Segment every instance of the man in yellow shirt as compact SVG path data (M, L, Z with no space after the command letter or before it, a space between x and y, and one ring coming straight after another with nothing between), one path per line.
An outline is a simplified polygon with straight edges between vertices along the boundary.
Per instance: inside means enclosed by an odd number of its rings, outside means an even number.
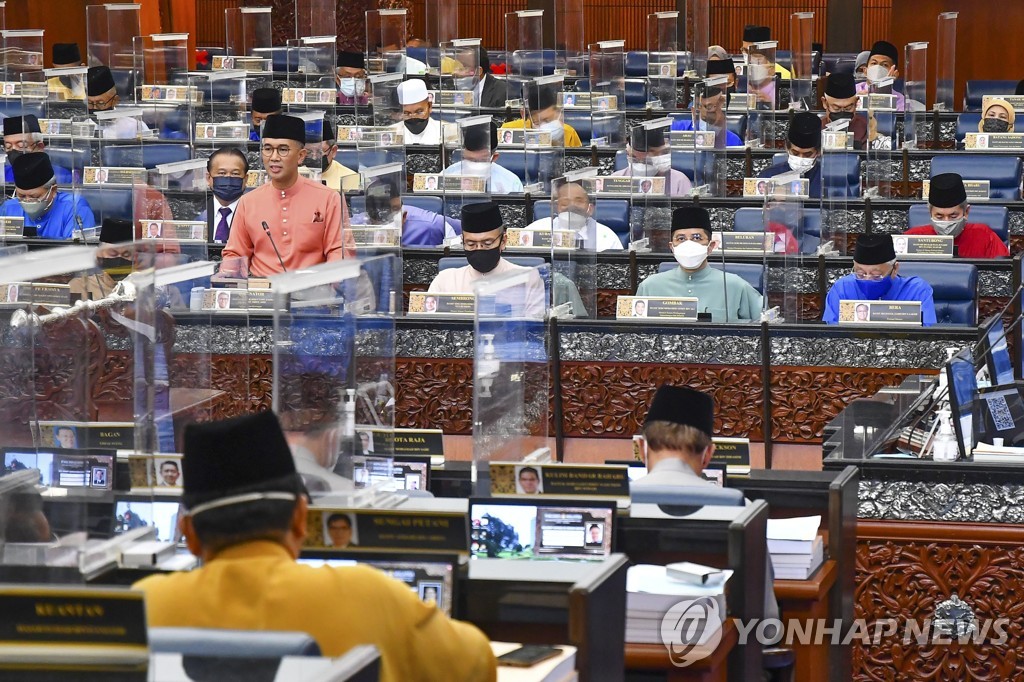
M552 136L552 146L563 146L564 140L564 147L581 147L582 143L578 133L562 120L562 108L558 99L558 92L561 86L555 85L538 86L530 84L527 100L528 109L521 110L521 118L507 122L503 125L501 129L511 129L534 128L550 132Z
M338 148L334 125L324 118L323 125L323 139L321 143L321 165L322 171L321 180L331 189L337 191L343 190L347 192L360 189L360 177L357 172L341 164L335 160Z
M190 550L202 559L203 566L192 571L147 577L134 586L145 593L149 627L189 627L308 632L318 643L324 656L335 657L360 644L375 645L381 653L383 681L402 682L442 680L495 681L497 665L486 637L473 626L447 618L434 604L424 603L403 584L367 566L335 568L300 565L296 561L307 532L307 500L289 448L275 414L264 412L227 420L186 426L184 434L183 503L187 510L180 524Z

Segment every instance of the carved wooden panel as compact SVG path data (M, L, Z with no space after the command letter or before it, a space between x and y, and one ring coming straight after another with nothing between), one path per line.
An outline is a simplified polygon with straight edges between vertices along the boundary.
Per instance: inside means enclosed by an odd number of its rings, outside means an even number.
M471 434L472 427L473 360L468 359L427 359L397 358L396 363L396 395L395 418L396 426L403 428L440 428L450 434Z
M820 442L824 426L840 412L854 399L873 395L883 387L899 385L907 375L921 372L917 370L831 369L812 367L774 367L771 374L773 439L786 442Z
M787 295L780 293L769 293L769 306L778 306L782 315L787 321L794 316L791 310L795 309L796 320L803 322L812 322L821 320L823 305L822 297L817 294L803 294Z
M599 289L596 291L597 299L597 316L614 318L616 315L616 304L618 296L626 296L633 295L634 292L628 290L617 290Z
M947 525L898 522L859 523L856 560L855 617L866 621L867 631L874 634L877 622L895 618L898 633L864 643L855 641L853 651L853 678L854 682L974 680L995 682L1024 679L1024 658L1018 654L1024 641L1024 601L1021 594L1024 583L1024 542L1018 527L960 524ZM984 621L1006 617L1005 642L998 644L999 632L991 628L983 643L931 643L931 633L921 641L904 635L907 621L915 621L921 630L926 619L935 619L936 605L956 594L973 612L980 633ZM861 536L867 524L870 537Z

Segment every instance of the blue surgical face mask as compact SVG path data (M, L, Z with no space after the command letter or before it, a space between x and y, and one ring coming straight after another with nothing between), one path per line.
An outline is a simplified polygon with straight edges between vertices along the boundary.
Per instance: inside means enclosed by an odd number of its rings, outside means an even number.
M240 177L220 176L215 176L212 180L212 191L215 196L224 201L231 203L238 199L244 193L244 178Z
M880 280L857 280L856 285L866 300L878 300L889 291L894 281L892 275Z

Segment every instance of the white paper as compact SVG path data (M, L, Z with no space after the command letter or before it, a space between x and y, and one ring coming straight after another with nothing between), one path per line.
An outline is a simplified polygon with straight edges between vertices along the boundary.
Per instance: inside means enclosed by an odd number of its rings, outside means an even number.
M802 517L783 519L767 519L767 538L773 540L813 541L816 536L821 523L821 515L816 516Z
M664 566L640 564L629 568L627 572L627 593L643 593L690 597L715 596L723 593L724 585L733 575L733 570L722 570L723 580L707 585L698 585L672 579L668 577Z

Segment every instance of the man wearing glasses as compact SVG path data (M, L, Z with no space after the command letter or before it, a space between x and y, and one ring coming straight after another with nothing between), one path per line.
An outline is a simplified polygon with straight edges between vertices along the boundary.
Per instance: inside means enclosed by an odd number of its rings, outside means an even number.
M223 259L240 258L245 260L252 275L262 277L341 259L343 255L341 233L343 222L347 222L347 215L338 193L321 184L299 176L299 168L306 156L305 124L300 118L284 115L271 115L264 121L261 145L261 158L269 179L268 183L244 195L239 199L228 240L223 251ZM263 229L264 221L269 228L269 233Z
M868 119L861 115L856 114L858 100L854 75L843 73L831 73L828 77L822 99L825 116L822 120L822 127L839 120L849 120L848 134L852 135L854 142L854 148L858 150L865 148L868 138ZM878 144L871 145L877 149ZM875 135L877 140L877 129ZM872 115L869 110L868 115Z
M106 66L95 66L89 68L87 74L87 106L90 113L113 110L119 105L120 99L111 70ZM134 139L149 131L149 127L141 118L131 117L115 118L112 123L108 123L101 126L101 135L103 139Z
M674 256L680 267L649 276L638 287L636 295L640 297L697 297L698 311L712 314L712 322L729 322L759 320L762 308L762 296L739 276L708 267L708 257L718 244L712 240L712 231L709 213L706 209L694 205L675 209L672 216L671 246Z
M7 161L5 168L5 182L9 184L14 182L12 164L17 157L30 152L45 152L45 146L38 119L33 113L22 116L9 116L3 119L3 143ZM57 183L64 185L69 185L73 183L73 176L71 171L58 165L52 165Z
M936 324L932 287L919 277L903 277L898 274L899 266L896 257L891 235L865 235L858 237L853 258L853 273L841 278L833 284L827 295L823 321L829 324L837 324L840 303L844 300L901 301L921 301L922 323L926 326Z

